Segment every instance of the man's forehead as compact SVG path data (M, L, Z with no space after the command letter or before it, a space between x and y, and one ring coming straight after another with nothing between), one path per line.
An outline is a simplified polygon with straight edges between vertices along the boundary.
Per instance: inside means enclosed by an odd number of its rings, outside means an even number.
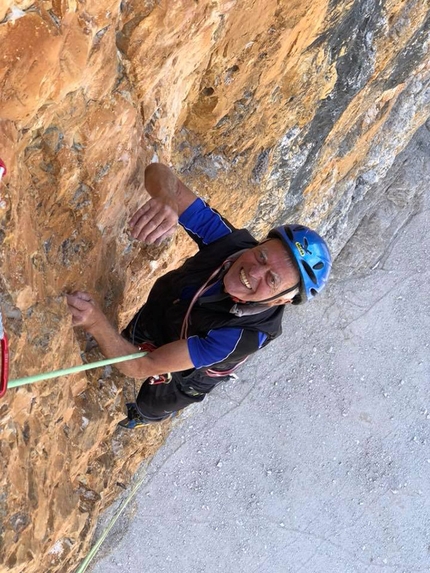
M288 250L284 245L280 239L276 238L267 238L260 242L256 247L268 253L273 252L285 254L285 258L290 261L293 260Z
M300 278L300 274L297 268L297 264L288 249L280 239L274 238L270 238L261 242L258 246L259 247L266 252L266 253L270 258L270 253L277 257L278 262L280 260L285 264L284 268L293 273L297 278L297 282ZM281 258L279 260L277 255Z

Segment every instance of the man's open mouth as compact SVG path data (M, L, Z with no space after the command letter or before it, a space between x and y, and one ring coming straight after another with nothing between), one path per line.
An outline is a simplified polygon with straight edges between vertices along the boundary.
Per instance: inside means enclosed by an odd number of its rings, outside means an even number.
M242 283L247 289L252 290L252 289L251 285L246 276L244 269L242 268L240 272L240 279Z

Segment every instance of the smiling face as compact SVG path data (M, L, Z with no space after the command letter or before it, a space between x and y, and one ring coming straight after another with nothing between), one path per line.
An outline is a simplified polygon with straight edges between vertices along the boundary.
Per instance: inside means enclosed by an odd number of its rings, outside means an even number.
M279 239L272 239L246 251L236 259L224 277L224 288L229 295L243 302L254 302L263 301L277 295L300 282L299 273L282 243ZM279 304L293 298L297 291L292 291L281 301L275 300L268 304Z

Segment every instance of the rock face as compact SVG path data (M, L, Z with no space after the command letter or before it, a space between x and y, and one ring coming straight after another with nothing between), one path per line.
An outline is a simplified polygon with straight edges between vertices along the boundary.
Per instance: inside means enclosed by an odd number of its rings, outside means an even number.
M423 0L245 0L160 2L154 0L113 2L60 0L38 2L1 0L0 9L0 40L2 48L0 71L0 155L9 169L0 189L1 290L0 304L11 347L11 379L101 358L96 350L86 351L84 336L72 330L61 293L79 288L96 293L112 320L122 327L142 302L155 278L176 264L193 249L182 233L160 248L132 244L126 232L128 217L145 198L143 169L153 158L172 163L187 183L229 216L236 225L248 225L259 238L281 220L298 220L316 227L327 236L335 255L343 248L384 186L378 185L409 140L430 115L429 8ZM133 397L133 383L109 369L10 390L0 404L0 445L2 468L0 477L1 561L10 573L71 572L89 546L98 512L115 498L138 465L160 445L168 430L168 424L134 436L114 430L123 413L124 396Z

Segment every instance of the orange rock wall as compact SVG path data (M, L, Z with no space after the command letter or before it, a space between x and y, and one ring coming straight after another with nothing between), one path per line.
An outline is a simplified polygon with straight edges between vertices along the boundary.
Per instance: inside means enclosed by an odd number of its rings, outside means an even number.
M336 254L356 229L363 211L355 207L371 201L375 186L429 114L429 8L423 0L180 0L124 0L120 2L89 0L0 1L0 155L9 169L0 189L1 307L11 346L11 378L99 359L97 350L85 351L85 336L72 330L61 293L78 288L96 293L110 317L122 327L143 301L154 279L192 251L182 232L161 248L132 244L127 234L127 218L145 198L143 169L153 158L172 163L187 183L239 225L246 224L261 238L274 223L296 219L318 227L329 239ZM99 511L116 497L137 466L163 442L168 426L147 430L144 440L114 430L123 413L124 395L132 397L132 384L110 368L97 372L10 390L0 404L0 447L2 466L0 477L0 560L10 573L71 572L89 546Z

